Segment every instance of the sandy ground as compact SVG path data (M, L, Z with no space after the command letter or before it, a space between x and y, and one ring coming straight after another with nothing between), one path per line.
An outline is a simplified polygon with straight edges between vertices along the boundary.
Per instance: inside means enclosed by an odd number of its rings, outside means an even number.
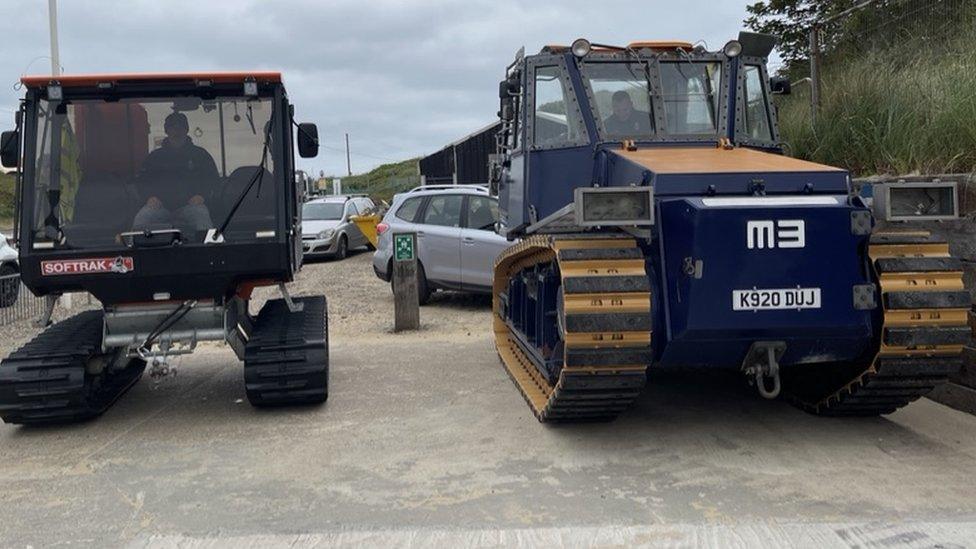
M744 389L736 376L654 376L636 406L613 423L548 427L537 423L499 363L488 334L488 298L444 294L422 309L423 331L392 335L392 298L388 287L372 275L367 252L344 261L309 264L295 286L296 293L326 293L330 299L332 358L329 402L317 407L256 410L246 403L240 366L228 348L209 345L179 362L179 375L157 383L145 378L101 418L78 425L43 428L0 427L0 547L51 546L90 547L446 546L891 547L966 547L976 543L976 418L924 400L883 419L828 419L809 416L782 402L766 402Z
M325 294L329 302L330 332L337 339L371 339L391 336L409 340L436 338L483 337L489 328L491 300L488 295L475 295L452 292L436 292L428 305L421 308L421 331L408 334L393 334L393 296L389 284L376 277L372 269L372 254L364 249L354 251L352 256L343 261L317 260L305 266L295 282L288 287L293 295ZM252 309L257 310L263 299L280 297L275 288L262 288L255 292Z

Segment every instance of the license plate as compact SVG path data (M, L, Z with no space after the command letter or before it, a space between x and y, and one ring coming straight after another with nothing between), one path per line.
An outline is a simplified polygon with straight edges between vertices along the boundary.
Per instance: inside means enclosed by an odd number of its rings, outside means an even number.
M738 311L817 309L821 308L821 288L789 288L785 289L768 289L732 290L733 310Z

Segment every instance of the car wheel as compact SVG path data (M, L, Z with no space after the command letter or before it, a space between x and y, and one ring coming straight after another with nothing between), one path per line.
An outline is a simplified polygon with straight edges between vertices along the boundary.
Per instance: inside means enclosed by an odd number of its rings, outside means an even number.
M340 238L338 248L336 254L336 259L341 260L346 258L348 254L348 243L347 239L345 235L341 235Z
M0 307L9 307L14 305L18 299L20 287L20 277L12 276L18 273L17 269L11 265L3 265L0 269Z
M432 291L427 280L423 266L418 260L417 267L417 276L418 280L417 284L418 290L418 298L420 306L428 303L432 294Z

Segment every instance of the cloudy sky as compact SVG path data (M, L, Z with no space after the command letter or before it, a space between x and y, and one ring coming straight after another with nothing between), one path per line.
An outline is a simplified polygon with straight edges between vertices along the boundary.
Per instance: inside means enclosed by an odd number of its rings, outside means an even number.
M299 121L317 122L324 147L319 157L303 164L314 173L344 174L343 133L350 133L353 172L358 173L385 162L426 154L496 119L498 81L520 45L534 53L545 43L568 43L581 36L596 42L623 44L633 40L678 38L694 42L701 40L715 50L739 32L748 0L521 1L509 0L124 0L59 0L61 63L66 73L263 69L282 70ZM0 128L9 128L19 94L13 86L22 74L50 71L47 0L3 0L4 14L0 21L4 55L0 59Z

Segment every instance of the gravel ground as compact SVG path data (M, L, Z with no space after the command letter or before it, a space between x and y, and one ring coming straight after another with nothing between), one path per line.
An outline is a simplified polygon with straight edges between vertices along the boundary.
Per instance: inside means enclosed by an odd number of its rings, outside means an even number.
M488 338L490 333L490 297L486 295L472 295L453 292L437 292L421 310L421 331L397 334L393 333L393 296L389 285L374 275L371 262L372 253L361 249L343 261L319 260L305 265L294 282L288 286L293 296L324 294L329 302L330 334L333 342L344 340L368 340L380 337L393 337L411 341L418 340L468 338ZM27 320L0 327L0 356L5 356L28 340L38 331L31 322ZM85 309L99 306L93 299L90 304L86 296L77 294L72 296L71 308L59 306L54 316L55 320L63 319ZM251 306L252 313L256 314L266 299L281 297L275 286L256 290ZM29 292L25 292L25 298L34 299Z
M342 261L320 260L304 265L295 282L288 287L293 295L307 295L324 294L328 300L330 326L329 332L333 339L373 339L377 337L399 337L415 339L470 337L488 338L490 331L490 317L491 301L488 295L473 295L454 292L436 292L428 304L421 308L421 328L419 332L397 334L393 333L394 313L394 300L389 284L376 277L372 268L372 253L362 250ZM275 287L257 289L252 304L252 312L256 312L265 299L281 297Z

